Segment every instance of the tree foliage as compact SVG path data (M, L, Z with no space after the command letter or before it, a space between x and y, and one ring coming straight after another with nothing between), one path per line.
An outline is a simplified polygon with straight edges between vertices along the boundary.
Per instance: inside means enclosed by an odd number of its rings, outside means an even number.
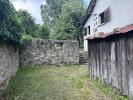
M50 32L49 28L45 25L41 25L43 26L40 26L39 34L41 38L45 39L49 39Z
M26 10L22 10L16 11L10 0L0 0L0 39L5 40L9 42L14 41L12 40L17 41L17 43L22 41L27 44L31 43L32 37L38 37L46 39L50 38L49 37L49 30L46 26L37 24L36 25L35 20Z
M82 35L80 29L80 21L84 13L84 4L83 0L46 0L47 4L48 5L42 5L41 8L42 12L42 16L44 23L44 25L39 25L35 23L35 19L26 11L24 10L20 10L17 12L14 8L10 0L0 0L0 37L7 37L14 40L20 41L20 39L27 41L24 39L31 39L31 37L40 37L45 39L49 39L50 36L53 39L62 39L64 40L69 39L73 40L78 39L76 40L81 41L82 39Z
M19 23L17 22L16 17L17 12L15 10L12 4L9 0L0 0L0 35L4 40L5 38L5 40L9 38L16 41L19 41L21 37L20 32L21 34L21 27Z
M32 36L30 35L23 34L21 39L23 42L24 43L28 45L32 42Z
M30 38L31 38L31 36L36 38L37 37L45 39L49 39L49 34L50 32L47 26L46 25L42 25L36 24L34 19L27 11L23 10L19 10L17 15L17 19L21 26L23 30L23 35L25 35L21 37L23 37L23 40Z
M39 26L35 23L35 19L25 10L19 10L17 13L17 20L21 26L23 30L23 33L29 35L31 35L33 37L38 37L39 36L38 32Z
M61 13L58 19L57 19L55 24L53 30L52 38L57 39L66 39L64 40L69 39L73 40L77 39L79 42L82 38L82 34L80 33L82 33L80 29L81 23L80 25L81 21L80 23L82 16L83 18L84 10L84 4L83 0L70 0L64 4L63 5L61 11Z
M59 16L61 12L62 5L67 1L69 0L46 0L47 5L42 5L41 8L41 13L44 24L48 26L50 29L52 24L53 26L55 22L55 21Z
M85 11L85 7L84 2L83 0L45 0L47 1L47 5L41 6L42 13L42 17L45 25L50 29L50 38L55 39L72 40L78 40L79 42L83 40L83 38L80 26L81 26L81 22L80 22L83 16Z

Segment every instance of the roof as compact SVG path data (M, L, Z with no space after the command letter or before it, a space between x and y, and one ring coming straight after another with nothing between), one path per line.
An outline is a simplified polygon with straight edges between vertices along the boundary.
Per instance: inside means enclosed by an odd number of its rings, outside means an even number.
M96 1L98 0L91 0L86 12L86 13L82 21L82 26L84 26L86 22L91 15L93 11L96 4Z
M124 27L120 28L113 29L115 30L112 32L107 33L101 32L99 32L99 33L92 36L93 35L87 35L83 37L85 38L83 39L88 40L101 39L106 38L112 35L123 34L125 34L131 31L133 31L133 24L129 25L128 25Z

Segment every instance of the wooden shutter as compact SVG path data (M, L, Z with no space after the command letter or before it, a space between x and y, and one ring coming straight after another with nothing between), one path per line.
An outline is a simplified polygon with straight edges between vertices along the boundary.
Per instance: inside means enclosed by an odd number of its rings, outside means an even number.
M104 21L105 23L109 21L110 21L111 17L110 11L110 7L108 7L104 12Z

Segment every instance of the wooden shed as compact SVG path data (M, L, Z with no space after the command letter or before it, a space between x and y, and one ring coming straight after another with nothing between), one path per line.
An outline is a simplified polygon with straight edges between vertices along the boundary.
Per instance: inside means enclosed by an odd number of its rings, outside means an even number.
M133 25L130 25L114 30L114 32L106 33L101 33L94 36L88 35L87 37L86 35L86 40L88 40L88 58L89 74L91 78L96 78L105 83L108 84L112 85L113 87L117 89L124 95L130 95L130 99L133 100Z

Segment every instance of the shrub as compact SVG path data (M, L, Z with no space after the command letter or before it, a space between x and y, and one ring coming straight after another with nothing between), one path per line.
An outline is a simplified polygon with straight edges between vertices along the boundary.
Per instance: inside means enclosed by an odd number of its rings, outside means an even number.
M33 39L31 35L28 35L24 34L23 36L22 34L22 39L21 39L24 44L28 45L32 42L32 38Z
M21 27L17 21L16 18L16 11L13 6L10 0L0 0L0 35L3 40L7 41L11 40L16 42L20 42L20 40L21 34L20 36L21 31Z

